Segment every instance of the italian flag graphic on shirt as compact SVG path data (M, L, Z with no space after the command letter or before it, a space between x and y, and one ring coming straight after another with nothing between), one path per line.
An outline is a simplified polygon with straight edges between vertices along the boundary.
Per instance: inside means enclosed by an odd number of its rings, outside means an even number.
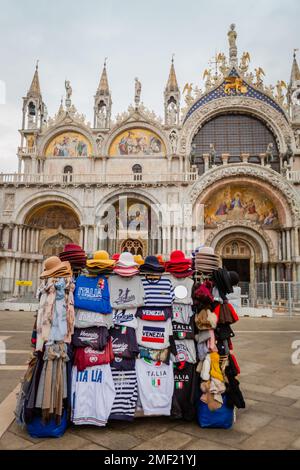
M178 332L178 338L181 339L185 338L186 336L186 332Z
M178 389L183 389L184 385L184 382L182 381L177 381L179 382L175 382L175 388Z
M161 383L160 379L152 379L152 386L154 387L158 387L162 384Z

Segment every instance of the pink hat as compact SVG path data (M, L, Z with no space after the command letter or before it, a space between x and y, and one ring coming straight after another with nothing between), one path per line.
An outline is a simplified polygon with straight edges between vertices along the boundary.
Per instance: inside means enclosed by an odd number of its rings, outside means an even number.
M130 267L132 266L126 267L116 266L114 269L114 273L119 275L123 277L130 277L135 275L139 273L139 270L135 267Z

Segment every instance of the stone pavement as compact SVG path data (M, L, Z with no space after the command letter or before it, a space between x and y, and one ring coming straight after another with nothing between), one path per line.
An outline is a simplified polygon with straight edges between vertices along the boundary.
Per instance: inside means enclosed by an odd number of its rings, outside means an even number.
M22 449L35 450L39 449L116 450L142 449L149 450L174 450L263 449L300 449L300 365L293 365L291 358L293 341L298 340L300 346L300 318L290 318L242 318L234 327L236 334L234 341L235 351L241 367L242 373L240 377L241 387L245 397L247 408L243 410L237 410L237 420L232 430L213 430L201 429L197 424L174 421L164 417L152 418L138 418L132 423L113 423L104 428L71 426L61 439L33 439L13 422L0 439L0 449ZM27 355L23 352L28 348L32 323L32 314L25 312L0 312L0 337L9 337L6 341L8 351L16 351L7 354L9 371L0 367L0 419L1 422L1 405L5 404L4 399L16 386L23 371L15 368L24 365Z

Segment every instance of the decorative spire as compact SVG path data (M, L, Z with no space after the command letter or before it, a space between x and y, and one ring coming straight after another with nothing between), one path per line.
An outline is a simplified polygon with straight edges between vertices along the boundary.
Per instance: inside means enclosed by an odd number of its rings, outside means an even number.
M35 72L33 77L31 85L27 94L28 97L41 97L41 93L39 80L38 67L39 60L37 60Z
M107 73L106 68L107 58L105 58L104 63L104 65L98 88L97 90L97 94L102 95L109 95L109 89Z
M292 68L291 72L290 83L292 86L295 82L300 80L300 71L296 56L296 51L297 53L298 49L294 49L293 58Z
M237 53L237 46L236 42L237 38L237 33L235 29L235 24L230 24L230 29L228 33L229 49L229 57L230 65L234 67L238 66Z
M179 89L177 81L176 74L174 66L174 54L172 54L171 66L168 81L166 87L166 92L178 92L179 90Z
M65 112L63 104L63 97L61 97L61 100L58 112L58 116L60 116L64 114Z

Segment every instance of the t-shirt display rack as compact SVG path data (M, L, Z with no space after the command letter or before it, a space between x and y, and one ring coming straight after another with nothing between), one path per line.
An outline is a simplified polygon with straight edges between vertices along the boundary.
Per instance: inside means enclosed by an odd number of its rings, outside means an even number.
M234 409L246 407L236 376L240 373L231 340L234 334L230 325L238 320L237 313L225 298L232 290L230 275L225 269L217 268L216 257L209 247L202 247L188 260L180 250L172 251L169 261L163 262L161 257L147 256L145 261L128 253L116 254L111 260L105 251L95 252L92 260L87 260L81 247L72 244L66 246L60 258L54 256L45 261L45 268L38 292L39 308L32 336L33 351L21 387L15 412L17 423L26 427L32 437L61 437L69 424L104 427L111 421L131 421L142 416L168 416L172 419L195 421L202 427L230 428L234 421Z

